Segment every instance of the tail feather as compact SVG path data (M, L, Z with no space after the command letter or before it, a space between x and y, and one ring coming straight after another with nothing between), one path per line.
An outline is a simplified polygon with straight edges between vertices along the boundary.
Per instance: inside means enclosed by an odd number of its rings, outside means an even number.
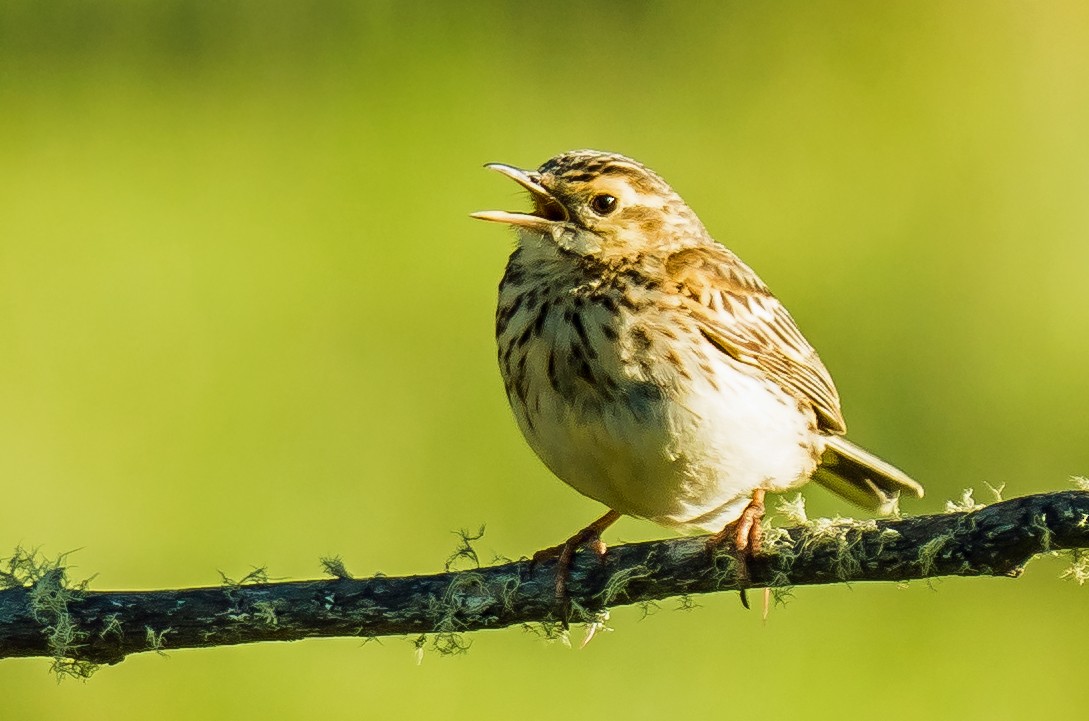
M827 441L821 464L813 475L813 479L830 490L861 507L883 515L892 512L901 493L907 493L920 498L924 495L923 487L900 470L840 436L829 436Z

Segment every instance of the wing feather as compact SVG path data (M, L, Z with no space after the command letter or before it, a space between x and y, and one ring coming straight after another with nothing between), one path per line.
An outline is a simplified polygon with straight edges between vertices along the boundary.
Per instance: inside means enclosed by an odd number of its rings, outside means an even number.
M678 283L678 290L686 299L703 335L716 347L742 363L758 368L782 388L804 402L810 403L817 414L819 427L829 433L842 434L846 429L838 394L830 375L812 346L808 343L785 307L777 300L754 272L725 247L715 244L681 250L668 258L666 265L668 276Z

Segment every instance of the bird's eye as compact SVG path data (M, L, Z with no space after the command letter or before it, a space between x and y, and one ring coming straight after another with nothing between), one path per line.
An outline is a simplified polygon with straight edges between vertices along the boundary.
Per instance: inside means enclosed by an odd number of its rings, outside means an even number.
M600 194L593 197L590 202L591 209L597 214L603 216L610 214L617 208L617 198L608 194Z

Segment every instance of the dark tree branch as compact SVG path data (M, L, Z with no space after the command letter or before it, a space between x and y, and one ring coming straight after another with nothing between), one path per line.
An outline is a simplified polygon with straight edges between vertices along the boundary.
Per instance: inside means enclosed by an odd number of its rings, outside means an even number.
M116 663L131 653L317 637L410 635L430 638L443 651L462 649L461 632L538 622L555 629L554 566L520 561L485 568L423 576L229 584L217 587L135 592L66 589L63 568L19 570L9 562L6 590L0 591L0 657L52 656L64 672L89 673L93 664ZM782 587L851 581L900 581L952 575L1018 576L1030 557L1049 550L1089 548L1089 492L1071 491L1021 497L971 511L882 521L818 521L770 533L764 552L750 563L751 587ZM739 588L735 560L728 554L707 552L703 536L612 546L604 559L580 551L569 582L575 621L591 620L602 608Z

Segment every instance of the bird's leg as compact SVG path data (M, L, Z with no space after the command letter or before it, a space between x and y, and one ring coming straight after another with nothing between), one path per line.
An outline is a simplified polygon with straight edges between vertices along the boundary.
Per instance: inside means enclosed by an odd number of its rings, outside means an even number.
M761 551L762 531L761 521L765 515L765 489L755 489L751 501L743 511L741 516L737 521L737 526L734 536L735 547L739 552L746 553L750 557Z
M619 512L611 510L578 532L562 544L544 549L534 554L531 561L533 565L553 558L557 559L555 590L556 599L563 610L565 626L569 602L567 583L576 550L583 545L587 545L600 557L605 556L606 548L600 537L602 532L622 516Z
M741 601L745 608L749 608L745 585L749 580L748 561L761 550L762 532L761 521L765 514L765 489L755 489L750 501L738 519L725 526L723 530L709 538L707 547L713 550L729 541L739 565L738 578L743 585L740 591Z

